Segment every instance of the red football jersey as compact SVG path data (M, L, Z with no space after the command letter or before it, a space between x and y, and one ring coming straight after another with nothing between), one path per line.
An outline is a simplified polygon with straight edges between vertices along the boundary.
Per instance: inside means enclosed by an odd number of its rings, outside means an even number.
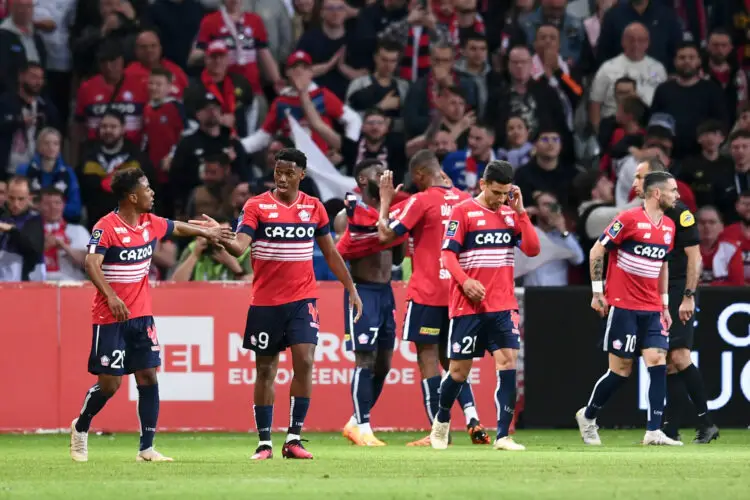
M747 236L743 230L742 223L738 222L726 227L720 237L720 241L726 241L736 246L741 251L744 270L744 280L746 284L750 284L750 237Z
M188 86L189 82L186 74L179 66L165 58L163 58L159 63L162 67L170 72L173 76L170 91L170 96L178 99L182 98L184 91ZM134 61L125 68L125 74L138 79L141 83L148 94L148 81L151 71L138 61Z
M703 266L702 265L701 284L720 286L741 286L745 283L742 253L735 244L727 241L717 241L713 247L707 249L702 246L700 247Z
M75 116L78 121L85 124L87 131L87 140L97 140L99 123L103 114L109 109L114 109L122 113L125 119L125 137L137 145L141 144L142 122L144 108L149 99L147 91L141 84L139 79L127 75L123 76L123 81L116 96L112 98L115 87L107 83L100 74L82 83L77 94Z
M653 224L643 207L636 207L620 213L605 231L599 240L609 252L605 297L610 305L619 308L634 310L659 312L663 309L659 284L659 277L662 266L674 244L675 226L672 220L664 215L659 225Z
M485 299L477 304L469 300L456 280L450 278L450 294L449 313L451 318L466 315L513 310L519 309L515 294L514 263L514 249L521 244L522 232L535 231L527 215L520 216L512 209L504 204L497 212L481 206L476 200L470 199L460 203L453 208L445 234L442 250L456 253L462 270L472 279L478 280L485 288Z
M313 140L324 153L329 147L327 142L317 133L310 130L309 125L302 109L299 97L295 92L285 90L273 101L261 129L273 136L280 132L286 137L291 137L291 132L287 117L287 110L298 121L303 128L309 132ZM334 122L339 120L344 115L344 105L329 89L312 86L309 92L313 104L324 122L334 128Z
M159 104L151 103L147 104L144 111L143 147L156 171L159 183L164 183L168 182L168 173L161 168L161 162L172 150L180 139L185 126L185 113L182 103L170 98Z
M322 203L316 198L300 192L296 201L286 206L269 191L250 199L245 203L237 230L252 237L251 255L254 274L251 304L261 306L280 305L304 299L318 297L318 289L314 274L313 263L314 239L330 233L328 215Z
M248 80L255 94L262 94L262 89L260 75L258 67L258 50L267 47L268 39L266 30L261 17L251 12L245 12L240 22L235 24L236 38L232 32L231 27L226 24L221 12L217 11L206 15L201 22L196 44L199 49L205 50L212 41L217 40L223 41L229 50L228 54L230 66L229 71L240 74Z
M89 244L89 253L96 253L104 255L102 269L105 279L130 311L130 319L152 315L152 309L148 277L152 256L158 241L170 235L174 227L174 222L151 214L142 214L137 227L130 226L114 211L99 220L94 227ZM117 322L109 309L106 298L97 291L93 301L92 314L93 324L105 324Z
M440 255L443 238L453 206L466 199L471 198L469 194L452 187L448 188L434 186L409 198L403 209L389 225L399 237L408 232L413 239L412 264L413 271L407 287L407 299L422 305L447 307L449 303L449 293L450 273L442 266Z
M377 223L379 219L379 210L366 204L354 194L347 194L346 198L347 204L346 210L348 221L346 230L337 244L337 249L345 260L353 260L365 257L392 248L401 244L407 239L406 234L386 244L381 244L378 239ZM405 201L391 207L390 215L394 217L405 203Z

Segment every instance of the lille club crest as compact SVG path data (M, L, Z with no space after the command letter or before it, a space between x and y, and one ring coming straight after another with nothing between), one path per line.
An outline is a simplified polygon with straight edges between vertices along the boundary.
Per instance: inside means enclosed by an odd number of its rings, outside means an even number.
M299 218L304 222L308 222L310 220L311 216L311 215L308 211L304 210L301 210L298 214Z

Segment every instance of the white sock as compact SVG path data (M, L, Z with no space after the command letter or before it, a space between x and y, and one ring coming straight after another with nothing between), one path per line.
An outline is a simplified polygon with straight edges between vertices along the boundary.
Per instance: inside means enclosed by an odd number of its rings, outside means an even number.
M465 417L467 426L469 425L472 419L477 419L475 420L479 421L479 417L475 406L472 406L468 407L463 409L463 410Z
M286 437L285 443L289 443L291 441L296 440L300 440L301 438L301 436L300 435L288 434Z
M372 434L373 432L369 423L369 422L366 423L358 424L358 428L361 434Z
M270 441L259 441L258 447L264 446L268 446L272 448L272 441L268 440Z
M358 425L358 423L356 417L353 415L352 415L349 420L347 425Z

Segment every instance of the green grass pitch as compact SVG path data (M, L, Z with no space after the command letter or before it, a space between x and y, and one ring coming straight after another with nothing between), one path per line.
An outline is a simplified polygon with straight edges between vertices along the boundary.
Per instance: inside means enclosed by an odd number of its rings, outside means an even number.
M725 430L719 441L704 447L688 444L681 448L645 448L637 444L644 431L601 431L604 446L597 448L584 447L576 431L520 431L516 439L529 447L526 452L515 453L495 451L489 446L471 445L466 434L454 434L454 445L445 451L404 447L406 442L424 436L416 433L378 433L389 445L383 448L354 448L338 434L309 432L307 446L315 455L314 461L291 461L280 458L281 433L274 434L276 456L272 461L252 463L248 459L258 440L254 434L214 434L204 433L158 434L156 447L177 461L173 463L135 463L138 436L125 433L109 437L90 435L88 463L73 463L68 456L68 435L0 435L0 498L74 498L78 499L225 498L324 498L431 499L522 498L629 499L750 498L750 430Z

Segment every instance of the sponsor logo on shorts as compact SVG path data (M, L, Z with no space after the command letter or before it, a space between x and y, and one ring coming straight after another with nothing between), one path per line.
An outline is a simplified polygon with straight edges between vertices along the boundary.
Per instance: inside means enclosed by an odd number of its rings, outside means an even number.
M440 329L438 328L421 327L419 333L422 335L436 336L440 334Z
M104 367L108 367L110 364L110 360L108 356L104 355L100 357L100 364Z
M619 340L614 340L612 344L612 347L617 350L620 350L622 347L622 342Z

